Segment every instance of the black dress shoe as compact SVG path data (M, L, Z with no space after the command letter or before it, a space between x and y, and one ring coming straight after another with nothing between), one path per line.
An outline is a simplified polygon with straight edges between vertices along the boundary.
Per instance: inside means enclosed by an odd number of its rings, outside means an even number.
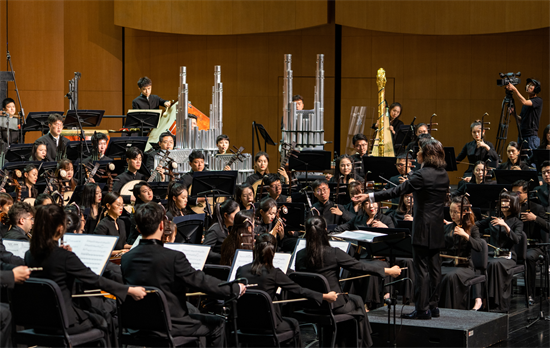
M437 307L434 308L429 310L431 314L431 317L440 317L440 309Z
M400 317L407 319L419 319L424 320L431 319L432 317L430 310L428 310L424 312L417 312L416 310L408 314L404 314Z
M528 302L529 306L533 306L535 303L535 302L532 296L529 296L528 298Z

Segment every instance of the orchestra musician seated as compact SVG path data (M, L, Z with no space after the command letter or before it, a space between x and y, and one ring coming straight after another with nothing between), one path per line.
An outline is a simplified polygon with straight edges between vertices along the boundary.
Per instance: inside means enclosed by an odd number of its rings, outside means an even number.
M420 123L415 126L415 131L413 139L407 146L405 150L406 154L411 154L414 159L417 159L417 154L420 148L419 143L421 139L427 139L431 138L428 129L428 125L424 123Z
M395 226L397 226L399 222L404 221L413 221L413 208L414 202L413 193L408 193L410 194L405 194L400 197L398 205L396 209L392 211L389 215L393 221Z
M230 139L227 135L223 134L220 135L216 137L216 144L218 149L218 153L216 154L222 154L220 155L227 154L229 147L230 143Z
M385 189L389 189L395 186L399 185L405 181L410 173L414 167L415 160L412 158L412 154L405 154L399 155L396 159L396 163L395 165L397 169L399 174L389 178L389 181L395 185L388 183L385 185ZM394 211L397 204L399 204L399 199L398 197L392 198L391 202L394 204L387 213L388 214ZM409 156L408 161L406 156Z
M363 181L363 178L356 175L355 165L351 156L344 154L336 159L335 164L335 174L330 178L329 182L334 183L348 184L355 181Z
M492 180L489 172L492 168L487 166L486 162L482 161L479 161L475 163L472 177L464 177L459 183L456 191L452 192L451 196L461 196L466 193L467 185L469 184L482 185L480 184L488 185L492 185L496 184L496 181Z
M145 76L139 79L137 83L140 95L132 101L132 109L158 109L162 104L165 108L169 108L172 102L162 99L157 95L152 95L152 80Z
M42 193L38 195L34 203L34 206L35 210L40 206L44 205L48 205L53 204L53 198L50 194L44 193Z
M142 204L150 203L153 199L153 191L150 185L145 181L141 181L135 185L132 191L133 196L135 199L135 203L133 209L134 213ZM129 231L126 243L129 244L133 244L138 237L139 233L136 228L136 225L133 212L130 216L130 231Z
M349 221L355 217L355 214L346 210L343 205L336 204L330 200L330 188L326 179L317 179L312 185L314 196L319 201L313 204L313 210L311 214L317 213L324 218L329 225L339 225Z
M497 166L497 170L530 170L529 166L521 159L521 148L519 144L514 141L511 141L508 146L507 149L508 160L502 163Z
M550 189L550 160L547 160L541 163L541 172L543 181L541 185L535 188L537 198L539 203L544 207L546 207L547 211L550 212L550 201L549 197Z
M543 150L550 150L550 124L548 124L543 131L543 135L541 139L540 145L538 148L538 149Z
M257 187L257 185L253 185L256 183L259 184L261 180L265 175L269 173L268 164L269 166L269 156L266 152L260 151L254 156L254 167L255 173L247 177L245 181L246 184L252 185Z
M281 180L279 176L275 174L268 174L264 179L264 184L267 188L267 192L270 198L274 199L278 203L292 203L292 197L288 196L282 194L282 185ZM287 177L287 183L288 181L288 175ZM260 199L264 199L261 196Z
M58 161L56 173L57 183L56 188L59 192L72 191L76 188L76 182L74 179L74 168L72 163L69 159L65 158ZM63 185L63 188L62 188L58 185Z
M229 234L229 230L233 227L235 216L240 210L238 203L232 199L228 199L222 203L217 203L214 208L214 220L212 224L208 229L205 234L203 245L207 245L211 246L207 261L210 264L220 264L222 244Z
M199 150L194 150L190 153L189 157L189 163L191 170L182 177L182 182L188 190L193 182L193 173L196 172L209 171L205 167L205 156L203 152ZM199 203L203 203L206 201L205 197L197 197L189 196L189 205L195 206ZM192 192L188 192L190 196Z
M30 233L33 228L34 222L34 211L33 207L29 204L25 202L15 202L11 207L8 213L9 221L11 225L11 229L4 235L3 239L8 239L28 241L30 240Z
M169 184L168 188L167 211L167 217L171 222L175 217L188 215L189 213L188 209L187 211L188 193L187 188L182 184L174 181Z
M120 192L123 187L129 182L136 180L147 180L147 177L143 173L138 172L142 165L143 152L139 148L135 147L131 147L126 150L126 160L128 167L123 173L118 175L116 180L112 188L113 192ZM129 195L124 195L123 199L126 204L130 203L133 198Z
M29 161L47 161L48 147L47 143L42 141L41 141L36 140L33 145L32 152L32 153L29 159Z
M154 162L155 156L163 156L165 153L165 151L173 151L175 142L175 136L171 132L167 131L160 134L158 143L159 147L159 150L152 149L146 153L146 160L145 167L151 173L154 167ZM164 167L163 169L159 164L156 168L158 174L154 181L161 181L161 182L166 180L164 172Z
M235 195L235 201L238 203L241 210L246 210L253 209L254 203L254 188L250 185L245 183L241 185L237 185Z
M108 137L105 133L97 132L91 137L92 144L97 143L96 153L95 157L93 154L83 160L83 163L89 163L93 161L113 161L113 159L104 155L106 151L108 143Z
M291 252L294 250L297 240L297 239L290 230L285 234L284 224L278 221L278 213L277 204L275 200L271 198L265 198L260 202L260 206L256 213L256 217L254 233L257 236L263 233L267 233L276 236L279 249L284 252Z
M333 306L333 314L348 314L354 316L358 322L359 330L358 336L361 341L361 347L369 347L373 345L370 326L363 302L360 296L349 294L342 294L342 289L340 285L339 276L341 269L367 274L377 275L381 277L389 276L396 277L402 272L397 265L391 268L384 267L384 263L360 262L341 250L330 246L326 220L321 216L313 216L306 221L306 248L299 251L296 256L296 271L321 274L327 279L330 290L340 294ZM352 346L357 343L341 345L339 341L338 346ZM351 337L355 335L344 334L340 337ZM347 326L342 328L346 330Z
M31 272L27 266L10 264L6 262L2 259L0 262L0 288L3 292L6 289L13 289L16 284L23 284L30 276ZM8 303L0 303L0 347L12 347L14 346L11 339L12 329L12 316L10 311L10 307Z
M348 184L348 193L351 199L356 196L363 193L364 191L363 187L364 187L363 183L358 181L356 181ZM345 210L355 215L359 214L362 210L362 207L361 202L351 200L348 204L344 205L344 210Z
M36 143L42 143L47 144L47 151L46 160L50 162L56 161L57 157L58 149L63 151L65 147L69 140L61 135L63 128L64 116L57 114L50 114L47 120L49 129L48 133L42 136L37 139Z
M360 133L354 135L352 139L353 145L356 151L356 153L351 156L352 162L356 164L355 167L355 173L358 177L365 178L365 172L363 162L363 157L368 156L368 151L369 147L368 138L364 134Z
M124 221L120 217L124 208L123 199L118 193L111 192L104 195L102 203L106 210L106 215L99 223L92 234L117 236L118 238L115 248L112 253L113 256L127 252L132 246L126 243L127 235Z
M32 164L25 165L23 172L24 180L24 187L27 189L22 191L25 192L25 196L22 196L22 198L36 198L38 195L38 191L35 186L38 179L38 170L36 166Z
M163 247L162 239L164 234L165 214L164 209L159 205L151 202L141 206L136 213L136 220L139 231L143 237L138 245L122 257L121 265L125 283L157 287L164 293L169 307L172 326L170 332L172 336L193 336L206 337L206 347L224 347L225 325L225 320L217 316L205 314L190 314L187 302L187 291L192 288L214 295L229 297L243 295L246 289L244 285L235 283L219 287L219 280L193 268L184 253Z
M19 118L16 111L15 101L11 98L5 98L2 102L2 116L6 116L10 118ZM19 139L19 134L18 130L9 129L9 140L10 144L18 143ZM8 137L7 130L2 126L0 133L0 145L5 141L7 141Z
M223 241L220 254L221 254L220 265L224 265L231 266L233 261L236 250L239 249L252 250L255 238L254 225L254 216L252 210L247 210L243 211L240 211L235 215L233 225L229 232L227 238Z
M0 192L0 240L2 239L9 229L10 225L9 220L8 213L10 209L14 203L13 197L7 193L3 192Z
M336 232L341 232L346 231L357 230L362 227L387 228L395 228L392 218L388 216L381 213L378 201L371 204L368 200L362 203L363 213L357 215L351 220L346 223L342 224L338 226L333 230Z
M277 247L277 239L272 235L265 233L257 237L253 248L254 261L237 269L236 278L246 278L250 284L258 284L254 288L268 293L272 300L276 300L278 288L315 301L319 305L324 301L331 303L335 302L339 295L333 290L327 293L321 293L302 287L294 282L280 269L273 266L273 260ZM283 333L292 330L298 343L298 347L302 347L300 336L300 329L298 321L293 318L283 317L279 305L273 304L276 333Z
M480 161L485 161L490 160L496 163L499 161L499 157L494 148L492 143L484 140L485 130L482 131L482 125L480 121L476 121L472 123L470 127L473 140L465 144L463 148L456 158L456 161L459 162L466 158L468 159L469 165L463 176L466 178L471 177L474 168L474 164Z
M84 233L88 234L93 232L101 219L101 214L103 210L101 206L102 196L102 191L98 184L89 182L90 183L85 184L83 189L81 201L81 208L86 216L86 220L84 228Z

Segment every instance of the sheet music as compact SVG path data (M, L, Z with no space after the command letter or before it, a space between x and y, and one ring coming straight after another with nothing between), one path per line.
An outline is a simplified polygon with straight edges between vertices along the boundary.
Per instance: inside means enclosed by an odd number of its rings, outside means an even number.
M142 239L142 235L140 234L136 239L132 245L130 249L130 250L134 249L137 245L139 245L140 240Z
M292 255L291 263L290 268L291 269L295 270L295 268L296 256L298 252L306 247L306 240L303 238L301 238L296 245L295 250ZM345 252L346 253L348 253L349 249L350 243L345 241L329 241L330 245L333 247L338 248Z
M199 245L190 244L174 243L165 243L164 246L170 249L179 251L185 254L192 267L197 270L203 270L204 266L210 250L211 246Z
M349 239L360 241L370 242L371 244L375 237L386 236L387 234L375 232L364 231L358 230L354 230L356 231L346 231L341 233L333 234L331 235L333 236L337 236L338 238Z
M2 239L2 241L6 249L6 250L23 259L27 250L29 250L30 246L30 242L21 240Z
M228 280L229 281L235 280L236 273L238 268L245 265L253 262L253 251L247 250L238 249L235 254L230 273ZM273 267L281 269L285 274L288 270L288 269L292 254L284 253L275 253L273 261Z
M96 235L84 234L65 234L63 237L64 243L70 245L73 251L83 264L91 269L95 274L102 275L105 267L117 242L118 238L117 236Z

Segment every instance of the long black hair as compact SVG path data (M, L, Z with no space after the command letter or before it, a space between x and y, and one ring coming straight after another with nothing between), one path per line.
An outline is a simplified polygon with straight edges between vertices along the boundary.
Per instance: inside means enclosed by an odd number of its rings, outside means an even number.
M220 265L231 265L235 253L237 249L245 249L249 250L253 249L254 235L254 231L249 231L248 228L254 226L253 217L253 212L250 210L244 210L238 212L235 216L234 223L228 235L222 244L221 249L221 256Z
M355 168L354 159L350 156L346 154L344 154L336 159L334 173L335 171L334 177L334 181L338 184L341 180L343 184L347 184L351 178L357 180L355 173L356 173ZM351 170L350 174L346 177L341 173L340 168L340 164L344 159L348 159L350 161L351 165Z
M264 233L257 237L254 246L254 259L253 264L251 270L252 274L261 275L262 273L262 268L265 267L269 270L273 268L273 259L276 251L277 239L272 235L268 233Z
M82 226L81 215L80 208L76 204L72 204L65 207L64 211L66 216L66 233L80 233Z
M327 224L325 219L321 216L313 216L306 221L306 253L306 263L309 268L323 268L323 248L326 246L330 246L327 230Z
M547 134L550 133L550 124L548 124L545 128L543 132L543 134L539 148L540 149L546 149L546 146L550 144L549 143L547 139Z
M236 210L240 208L238 203L232 199L228 199L222 203L218 203L215 205L214 212L214 219L212 224L217 223L223 228L225 228L224 220L225 214L229 215L236 211Z
M252 192L254 195L254 190L252 186L253 185L248 184L244 183L246 184L238 185L237 184L235 195L235 200L239 205L242 208L240 209L244 209L246 207L242 201L241 198L241 196L245 189L249 189L253 191Z
M256 212L256 218L262 221L261 212L262 211L266 214L270 209L274 207L276 208L277 206L277 202L272 198L268 197L264 199L263 199L260 204L260 208Z
M96 205L96 201L95 203L96 197L95 198L98 185L97 183L93 183L89 182L89 183L85 184L83 190L81 201L81 206L83 209L88 208L92 208L92 206Z
M30 252L36 259L46 258L53 250L57 246L57 242L53 238L57 236L59 228L64 232L66 228L66 214L62 208L55 204L49 204L51 205L41 206L36 211L35 219L38 223L33 227L33 235L30 241Z
M181 211L176 205L174 198L179 196L186 188L183 184L175 182L171 182L169 185L168 190L168 194L167 211L175 217L175 216L179 216L179 215Z

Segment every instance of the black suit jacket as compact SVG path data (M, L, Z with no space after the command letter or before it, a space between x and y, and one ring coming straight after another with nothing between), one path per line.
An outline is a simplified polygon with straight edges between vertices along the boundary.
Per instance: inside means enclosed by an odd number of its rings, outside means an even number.
M186 294L190 288L196 289L211 294L222 296L231 296L239 293L238 283L227 286L218 287L220 280L192 268L184 253L166 248L159 240L142 239L139 245L122 256L121 265L122 272L125 283L142 286L153 286L162 290L167 300L173 324L178 326L181 332L193 333L201 326L201 322L190 317L186 302L187 298Z
M56 141L49 131L48 133L42 136L35 141L38 142L42 142L46 144L47 146L47 153L46 160L50 162L56 161L57 150L58 146L57 147ZM68 139L60 135L60 141L62 141L65 146L69 141Z
M328 225L334 225L332 224L338 225L342 224L351 220L355 217L354 213L350 211L345 209L344 205L338 205L338 207L343 213L343 215L338 215L332 214L330 209L336 206L336 204L330 200L325 204L320 203L322 202L317 202L313 204L313 208L315 208L319 211L320 215L324 217ZM309 213L309 217L310 216L317 213Z
M72 299L72 291L74 284L76 278L85 284L89 285L93 289L99 288L112 294L123 301L125 300L129 287L111 280L102 277L96 274L83 264L81 260L72 252L56 246L47 257L43 257L32 255L28 250L25 255L25 262L30 267L42 267L43 271L35 271L32 275L33 277L49 279L55 281L58 285L60 289L64 300L70 326L80 323L89 317L87 314L77 307L73 306Z
M132 109L158 109L160 105L161 106L164 106L165 100L156 95L150 95L148 100L143 94L139 94L141 95L139 96L132 101Z
M446 197L446 193L449 186L449 179L446 171L442 168L438 169L431 167L424 167L409 175L409 179L398 186L388 190L374 193L375 201L381 201L413 192L414 202L412 237L412 244L426 247L430 249L441 249L445 246L444 239L444 204Z
M13 226L5 235L3 238L6 239L18 240L29 241L29 238L23 229L22 229L18 226Z

